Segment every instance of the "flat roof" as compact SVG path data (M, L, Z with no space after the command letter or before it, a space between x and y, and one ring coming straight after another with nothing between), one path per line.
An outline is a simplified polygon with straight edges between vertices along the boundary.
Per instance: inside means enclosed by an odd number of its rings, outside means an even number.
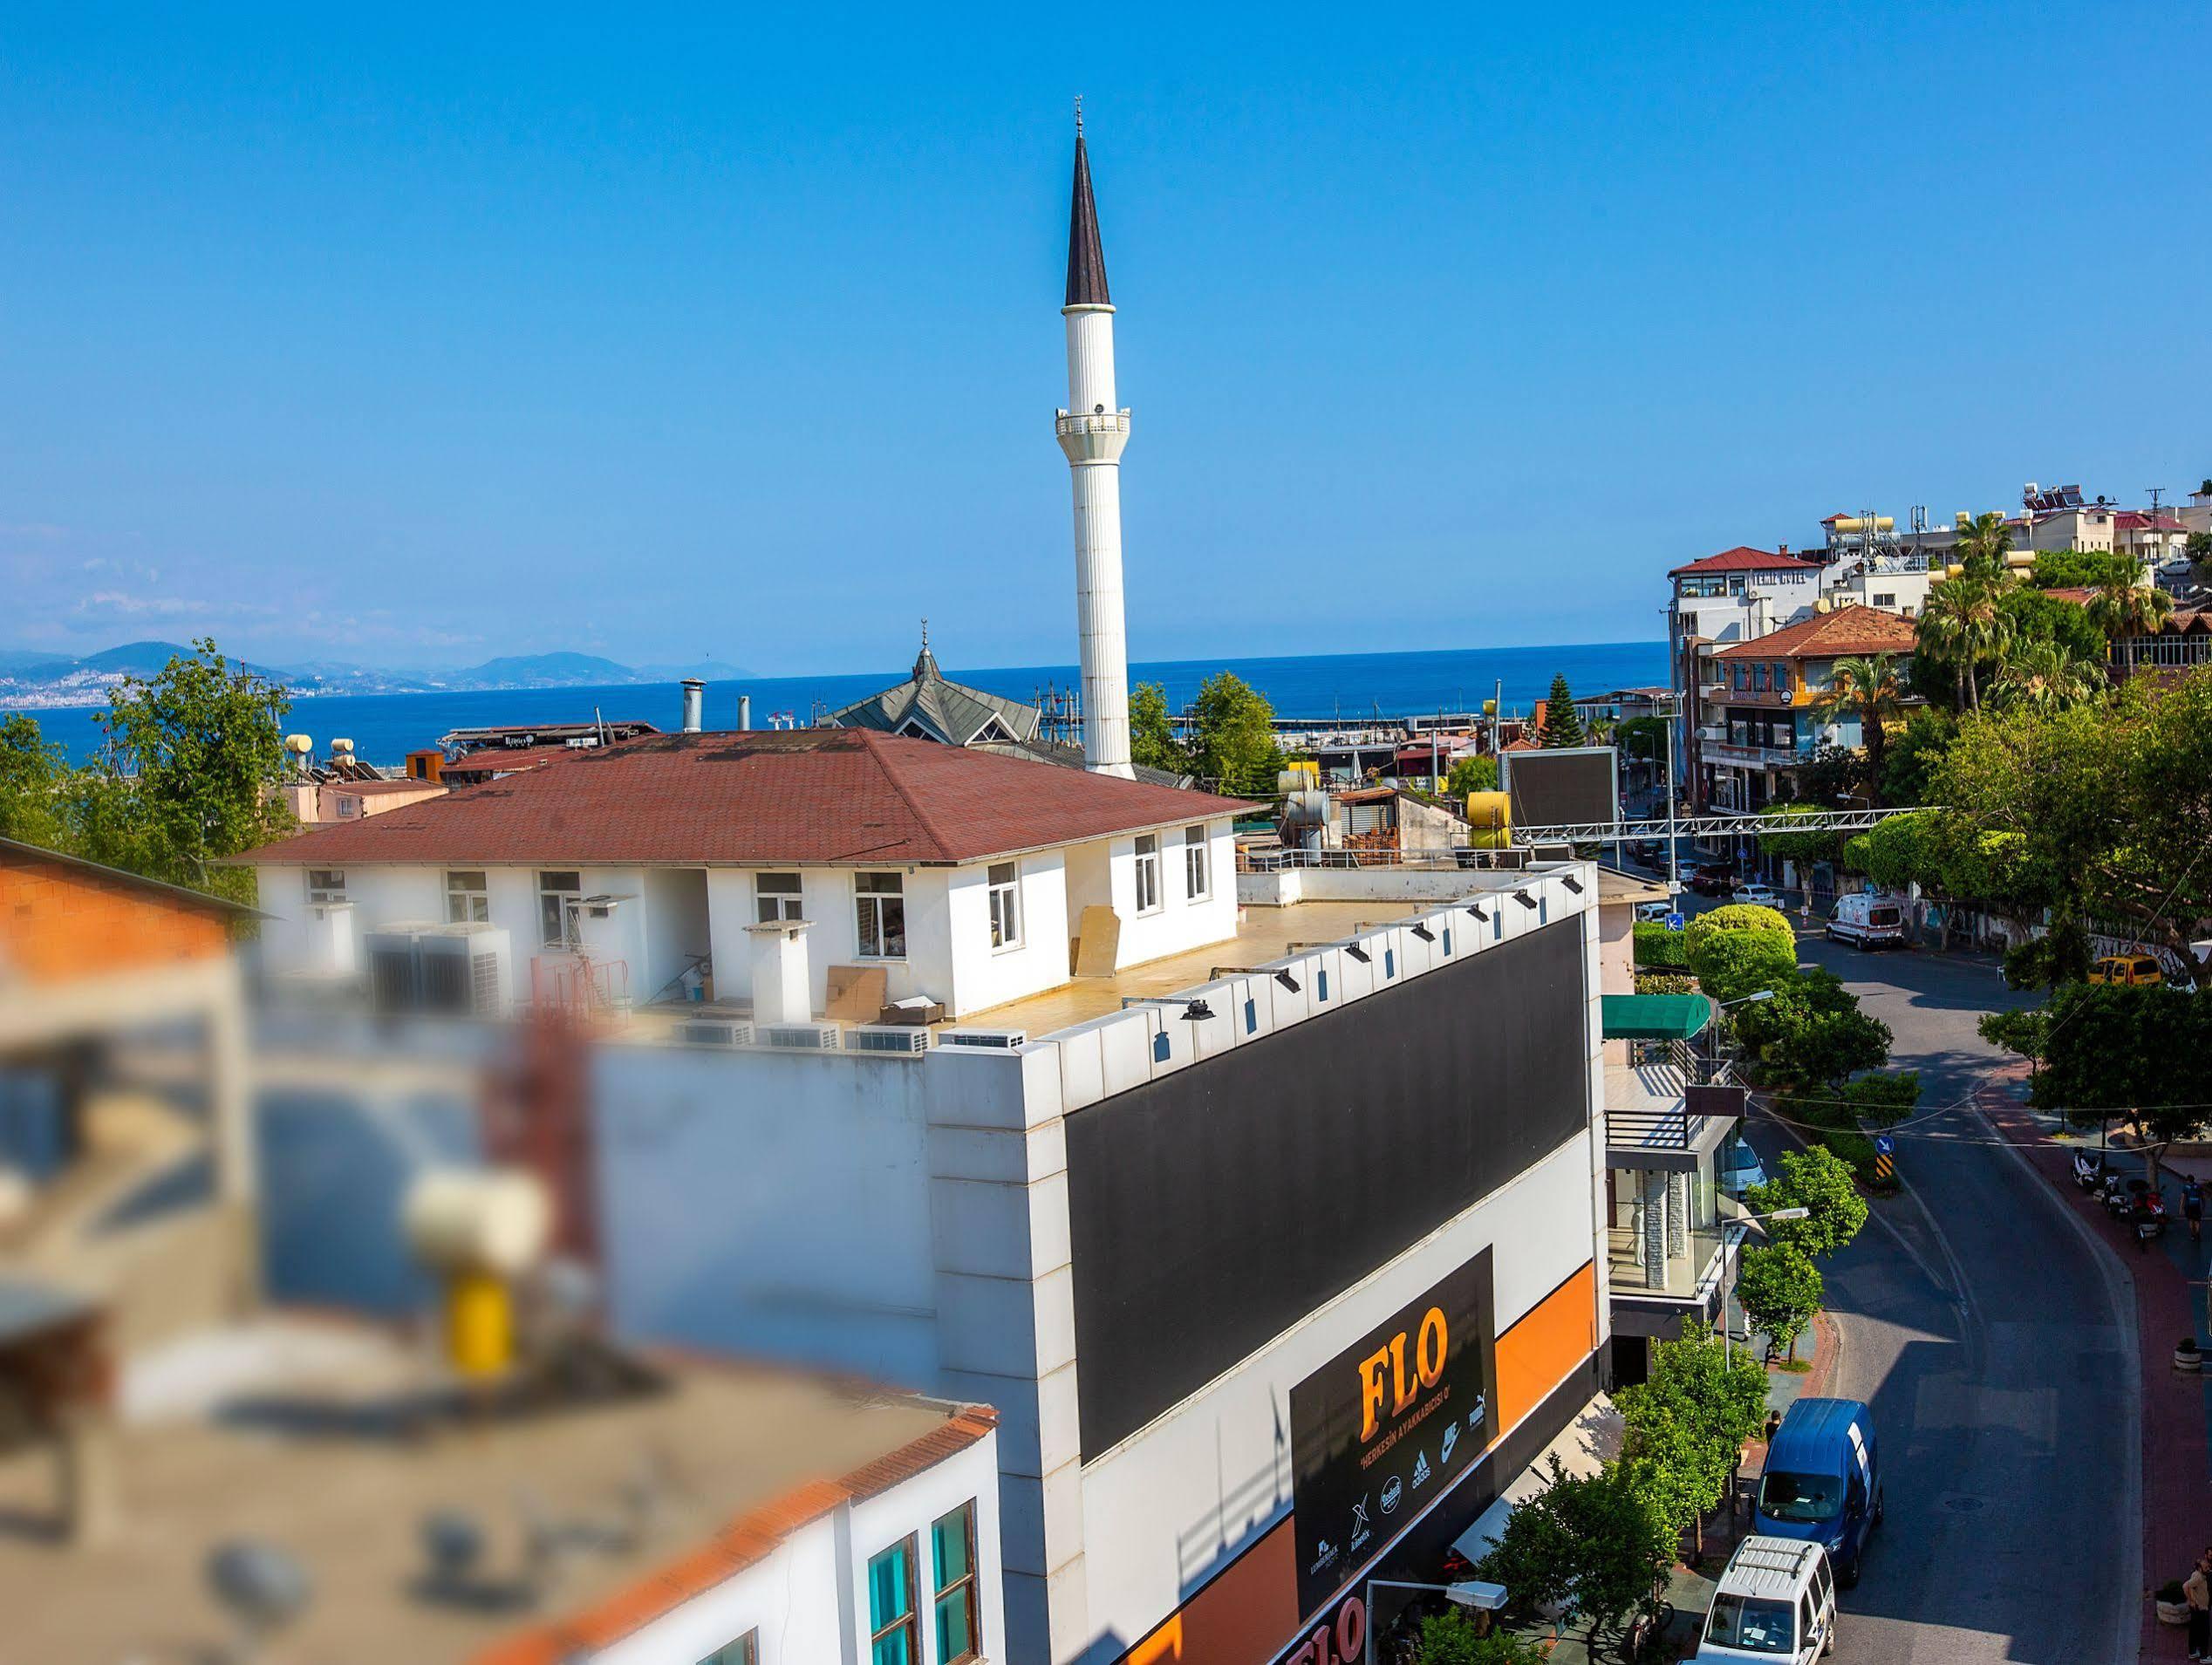
M114 1528L98 1546L70 1547L30 1532L0 1536L0 1598L10 1655L44 1660L195 1657L231 1638L234 1626L208 1590L205 1563L215 1546L245 1538L279 1547L304 1568L313 1600L276 1643L288 1660L465 1660L490 1647L554 1659L605 1645L765 1555L789 1528L919 1472L988 1434L991 1413L785 1371L646 1355L667 1390L611 1404L515 1411L476 1422L442 1419L413 1434L399 1414L427 1389L414 1353L359 1327L288 1320L290 1340L272 1344L270 1375L231 1373L227 1389L115 1430L111 1464L117 1498ZM434 1594L422 1525L439 1511L459 1511L482 1532L483 1551L460 1588ZM51 1510L52 1455L36 1445L0 1459L0 1511L35 1521ZM558 1582L538 1607L522 1595L531 1520L568 1527L591 1545L563 1557ZM310 1357L319 1366L275 1372L275 1361Z

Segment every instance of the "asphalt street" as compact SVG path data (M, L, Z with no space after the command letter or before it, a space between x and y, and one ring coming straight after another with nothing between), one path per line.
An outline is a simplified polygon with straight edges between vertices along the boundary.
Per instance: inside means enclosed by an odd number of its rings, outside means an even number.
M1859 1587L1846 1594L1836 1659L1901 1663L2024 1661L2053 1665L2134 1660L2140 1609L2139 1447L2133 1418L2132 1313L2107 1262L2042 1181L1997 1144L1965 1099L1999 1055L1975 1034L1981 1012L2020 1002L1989 961L1915 950L1871 953L1804 938L1802 959L1833 967L1894 1034L1893 1064L1922 1072L1922 1109L1895 1137L1908 1196L1875 1204L1867 1228L1826 1270L1829 1304L1842 1339L1835 1393L1870 1402L1881 1441L1887 1511ZM1750 1136L1769 1166L1789 1139L1773 1121L1757 1119Z

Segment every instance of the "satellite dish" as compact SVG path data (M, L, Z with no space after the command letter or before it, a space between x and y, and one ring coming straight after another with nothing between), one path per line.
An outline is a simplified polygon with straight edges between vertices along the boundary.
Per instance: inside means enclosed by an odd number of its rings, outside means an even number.
M261 1641L297 1618L311 1602L314 1589L304 1567L289 1552L258 1539L235 1539L219 1546L208 1555L205 1576L214 1594L237 1622L240 1634L238 1657L249 1660L258 1652Z
M1094 414L1103 414L1105 408L1103 403L1095 404L1094 410Z

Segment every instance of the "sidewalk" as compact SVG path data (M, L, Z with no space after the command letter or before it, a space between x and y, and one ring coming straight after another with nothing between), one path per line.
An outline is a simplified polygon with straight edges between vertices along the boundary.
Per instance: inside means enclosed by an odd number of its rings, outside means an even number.
M2187 1653L2183 1629L2158 1624L2148 1594L2168 1579L2185 1576L2194 1557L2212 1543L2212 1385L2205 1376L2176 1371L2172 1361L2175 1342L2187 1334L2208 1341L2202 1281L2207 1275L2206 1245L2191 1240L2181 1219L2177 1188L2161 1173L2171 1220L2167 1234L2144 1252L2072 1178L2071 1154L2082 1142L2059 1134L2059 1121L2026 1108L2024 1066L2008 1081L1977 1093L1976 1102L1987 1120L2045 1176L2065 1202L2115 1253L2133 1285L2142 1384L2141 1423L2143 1596L2140 1658L2183 1661ZM2109 1150L2106 1158L2120 1169L2140 1171L2145 1164L2134 1151Z

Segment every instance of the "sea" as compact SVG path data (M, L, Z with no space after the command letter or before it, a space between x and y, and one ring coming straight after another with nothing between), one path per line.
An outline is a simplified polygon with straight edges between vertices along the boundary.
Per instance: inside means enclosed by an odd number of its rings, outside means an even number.
M1564 674L1578 697L1667 684L1667 655L1662 641L1133 663L1130 681L1160 683L1172 711L1194 699L1201 680L1220 671L1232 672L1266 697L1280 717L1334 727L1417 714L1471 712L1500 692L1505 713L1526 712L1546 695L1554 675ZM393 764L456 727L589 720L596 712L610 720L645 720L670 731L680 727L680 687L674 684L305 697L294 699L287 730L311 734L318 755L338 736L352 740L356 754L379 766ZM704 727L734 728L740 695L750 694L754 727L788 720L800 725L907 678L911 665L865 672L734 679L707 686ZM949 679L1027 703L1050 687L1065 691L1078 681L1076 666L1062 665L944 671ZM79 760L93 754L101 740L94 707L32 711L46 735Z

